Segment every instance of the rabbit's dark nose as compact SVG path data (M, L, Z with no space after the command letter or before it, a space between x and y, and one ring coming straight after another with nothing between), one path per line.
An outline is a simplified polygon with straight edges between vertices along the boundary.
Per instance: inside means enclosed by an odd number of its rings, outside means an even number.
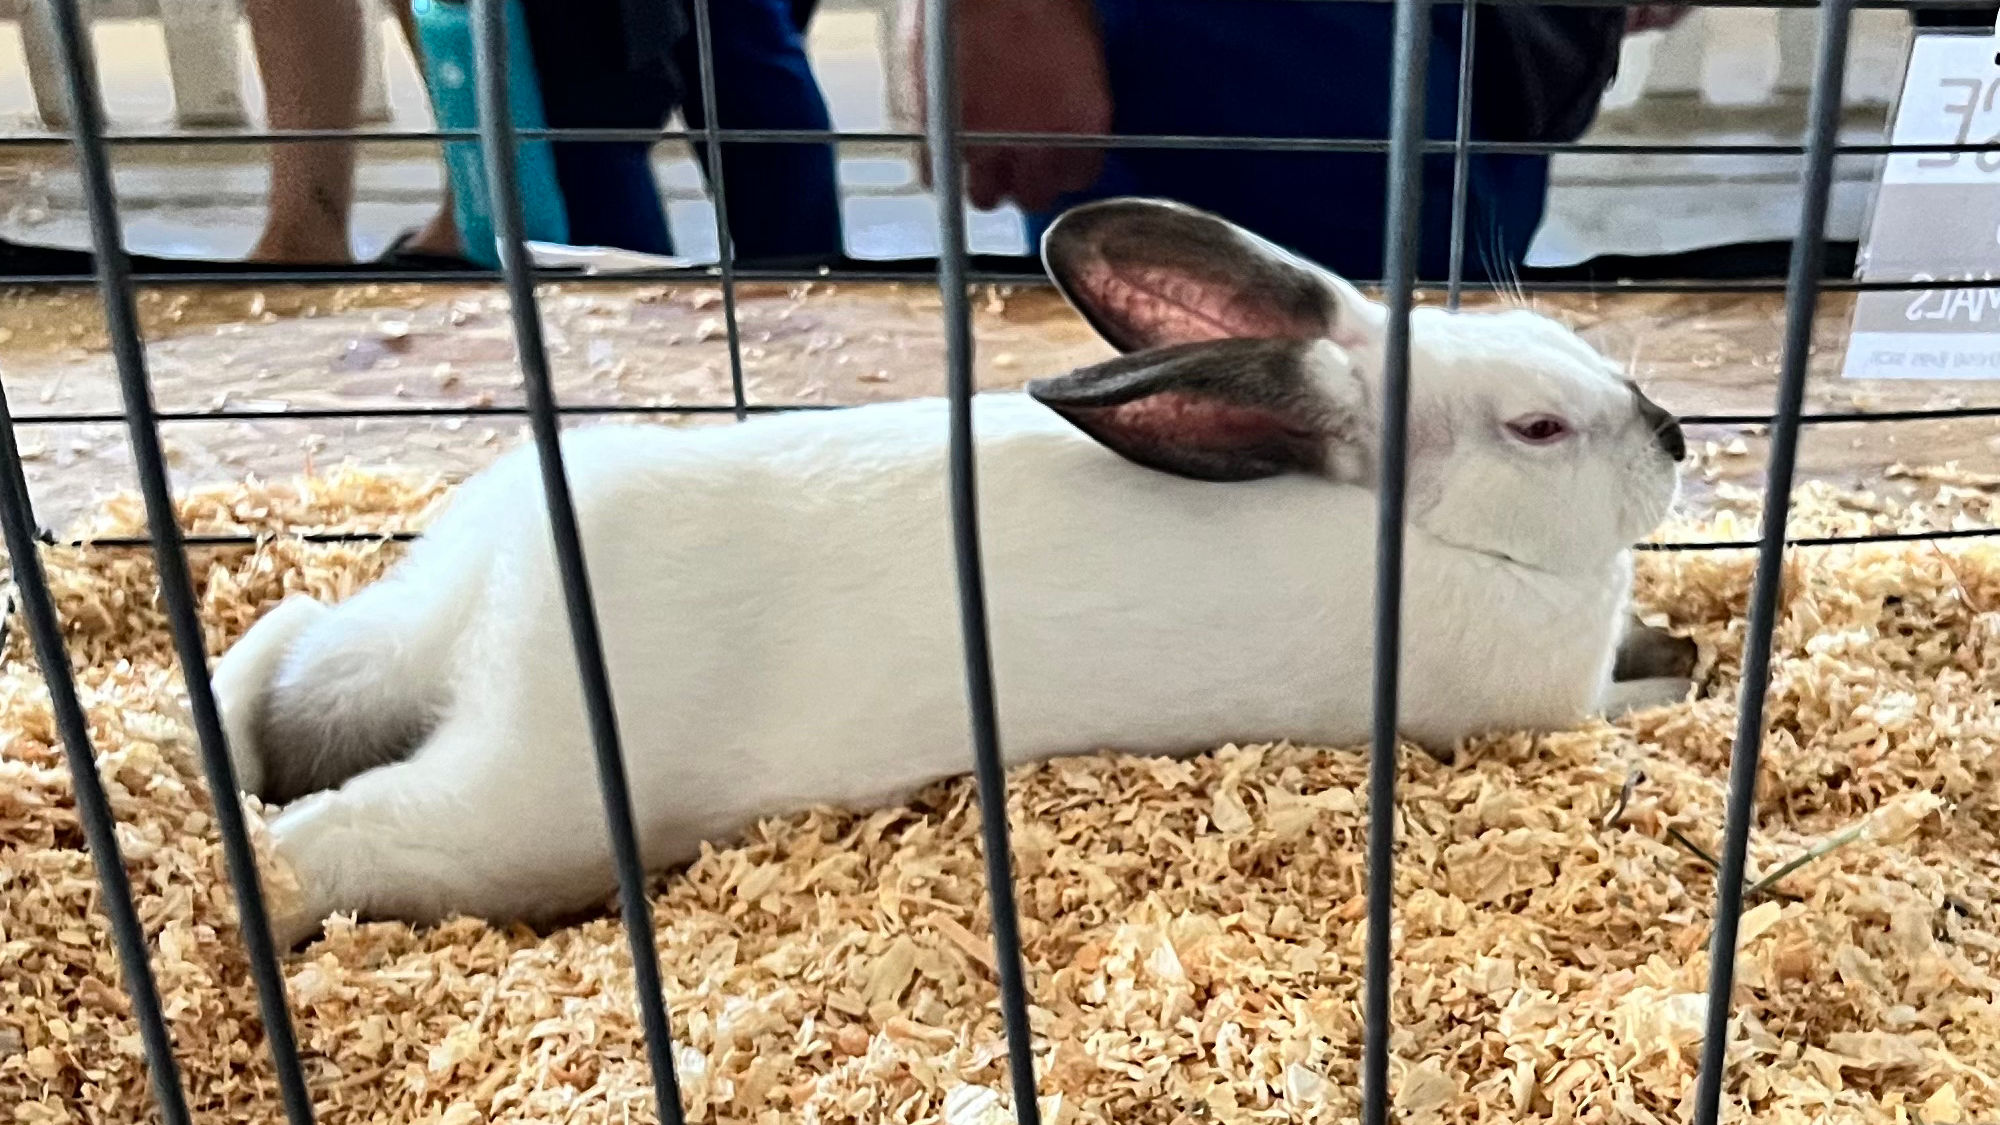
M1657 446L1674 461L1679 462L1685 460L1687 449L1684 434L1675 416L1649 399L1636 384L1628 381L1628 385L1635 399L1640 416L1652 433Z

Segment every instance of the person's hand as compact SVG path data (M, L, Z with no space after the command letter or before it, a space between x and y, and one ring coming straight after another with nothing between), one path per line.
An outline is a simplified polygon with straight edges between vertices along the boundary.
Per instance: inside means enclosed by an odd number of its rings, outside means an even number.
M962 128L968 131L1106 134L1111 130L1112 108L1102 40L1088 0L955 0L955 61ZM1103 153L1096 149L1044 146L965 145L966 193L975 206L987 210L1009 200L1029 211L1045 210L1063 193L1089 188L1102 170ZM926 120L922 0L903 0L901 63L918 122ZM931 186L927 153L921 163L925 186Z
M1689 5L1652 3L1638 5L1627 8L1627 33L1635 33L1653 30L1668 30L1679 24L1692 10Z

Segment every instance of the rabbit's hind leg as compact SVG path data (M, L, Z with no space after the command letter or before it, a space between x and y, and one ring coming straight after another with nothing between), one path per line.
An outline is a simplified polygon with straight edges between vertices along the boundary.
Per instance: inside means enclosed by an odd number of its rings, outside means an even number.
M368 770L408 758L424 740L450 701L450 673L461 619L451 600L409 583L386 582L366 588L296 631L266 680L252 734L263 776L259 796L278 805L339 785Z
M299 636L330 613L329 608L307 596L293 595L264 615L214 664L211 685L240 790L261 796L266 792L265 750L261 738L267 696L278 669Z
M609 894L614 881L602 855L601 816L593 800L571 809L564 795L503 770L481 772L479 763L497 761L494 725L453 715L408 759L365 771L333 789L315 793L286 808L270 825L275 852L300 885L302 900L273 919L276 936L287 949L312 936L332 913L354 913L362 918L428 924L463 913L497 922L535 920L588 906Z

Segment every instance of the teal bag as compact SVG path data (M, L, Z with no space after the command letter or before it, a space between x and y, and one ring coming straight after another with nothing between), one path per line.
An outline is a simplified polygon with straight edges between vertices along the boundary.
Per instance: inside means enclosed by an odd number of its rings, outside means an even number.
M413 0L413 14L420 40L424 76L439 129L475 129L478 124L473 30L466 0ZM448 178L453 194L454 218L465 258L493 270L499 266L485 164L477 141L447 141L442 148ZM517 169L525 240L568 244L568 224L550 141L538 139L519 143ZM505 0L510 111L516 130L546 129L539 83L520 0Z

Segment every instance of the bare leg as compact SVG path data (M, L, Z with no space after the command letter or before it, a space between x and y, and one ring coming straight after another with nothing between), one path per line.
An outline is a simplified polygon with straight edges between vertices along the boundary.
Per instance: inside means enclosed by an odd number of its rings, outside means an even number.
M268 122L273 129L351 129L357 124L360 96L362 23L358 5L350 0L246 0L245 8L266 93ZM271 195L265 228L250 256L251 260L305 263L342 263L351 261L349 230L354 174L353 141L277 142L271 152Z
M362 29L361 7L352 0L245 0L259 67L266 89L268 121L273 129L349 129L359 124ZM250 260L298 263L344 263L352 261L351 232L355 161L353 141L285 142L272 146L271 195L265 228L249 256ZM441 208L409 244L409 250L455 255L458 242L448 184ZM409 0L392 3L413 55L422 57Z

